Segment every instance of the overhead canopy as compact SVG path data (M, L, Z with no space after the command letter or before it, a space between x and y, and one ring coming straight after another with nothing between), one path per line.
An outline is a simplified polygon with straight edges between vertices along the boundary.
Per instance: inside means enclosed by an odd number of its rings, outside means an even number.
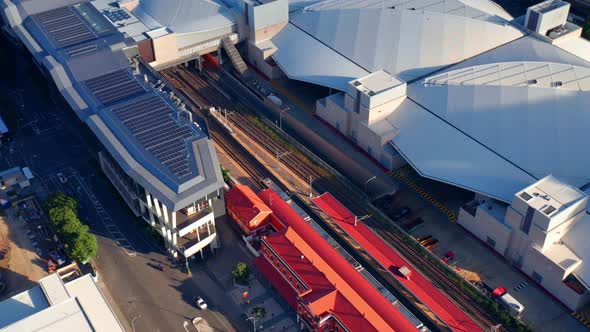
M329 87L339 90L345 91L348 82L354 79L368 75L367 71L337 53L292 24L288 24L283 30L272 39L272 47L276 47L279 49L272 56L283 71L289 78Z
M428 111L407 99L385 120L392 125L399 128L399 132L390 142L414 168L423 176L487 195L509 203L516 192L536 181L536 179L496 153L444 122Z

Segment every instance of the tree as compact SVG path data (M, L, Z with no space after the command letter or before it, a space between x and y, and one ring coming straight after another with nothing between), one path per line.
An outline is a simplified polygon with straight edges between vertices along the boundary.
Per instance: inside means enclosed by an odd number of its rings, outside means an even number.
M265 308L261 306L257 306L253 308L252 313L255 317L259 320L263 319L266 315L267 314Z
M72 211L76 212L78 204L76 200L72 197L68 196L61 192L56 192L48 197L46 201L44 202L43 207L47 214L52 208L59 207L69 207Z
M60 232L61 239L68 244L72 244L81 234L88 233L89 227L83 224L76 218L75 220L69 220L62 225Z
M98 248L97 241L95 236L87 232L79 234L75 239L69 248L70 254L72 258L79 261L79 262L86 263L96 257Z
M250 275L250 271L248 265L244 262L238 262L234 268L232 272L233 277L236 282L245 283L247 282Z
M585 21L585 22L582 33L582 37L587 39L590 40L590 16L588 16Z
M72 223L79 222L76 212L68 206L57 206L50 208L48 213L49 221L52 226L56 232L60 232L60 231L64 224L68 223Z

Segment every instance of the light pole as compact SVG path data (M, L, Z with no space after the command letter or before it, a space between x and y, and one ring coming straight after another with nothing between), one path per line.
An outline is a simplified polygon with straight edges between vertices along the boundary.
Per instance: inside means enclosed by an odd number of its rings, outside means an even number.
M186 248L183 246L181 246L178 248L182 250L182 255L184 256L185 260L185 266L187 270L187 273L189 276L193 274L192 273L189 266L188 259L185 254Z
M245 320L251 320L253 324L253 332L256 332L256 317L254 316L250 316L252 317L249 317Z
M280 125L279 126L282 131L282 119L283 113L291 109L291 107L287 107L287 108L283 110L280 112L279 121Z
M367 192L367 186L369 182L377 178L375 177L377 176L373 176L367 180L366 181L364 184L364 191Z
M136 319L141 318L141 315L138 315L132 319L131 323L133 331L135 332L135 328L134 324Z

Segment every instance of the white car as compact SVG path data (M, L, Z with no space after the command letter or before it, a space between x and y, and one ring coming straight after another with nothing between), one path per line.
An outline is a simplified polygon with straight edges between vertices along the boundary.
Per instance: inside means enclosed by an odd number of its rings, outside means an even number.
M205 310L207 309L207 305L205 301L200 297L197 297L195 300L195 301L197 305L201 310Z

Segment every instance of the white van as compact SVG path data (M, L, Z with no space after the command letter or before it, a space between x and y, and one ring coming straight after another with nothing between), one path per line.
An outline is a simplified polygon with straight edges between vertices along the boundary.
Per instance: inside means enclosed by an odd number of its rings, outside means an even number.
M507 292L495 299L508 311L515 316L519 318L521 318L522 314L524 310L524 306L508 293Z

